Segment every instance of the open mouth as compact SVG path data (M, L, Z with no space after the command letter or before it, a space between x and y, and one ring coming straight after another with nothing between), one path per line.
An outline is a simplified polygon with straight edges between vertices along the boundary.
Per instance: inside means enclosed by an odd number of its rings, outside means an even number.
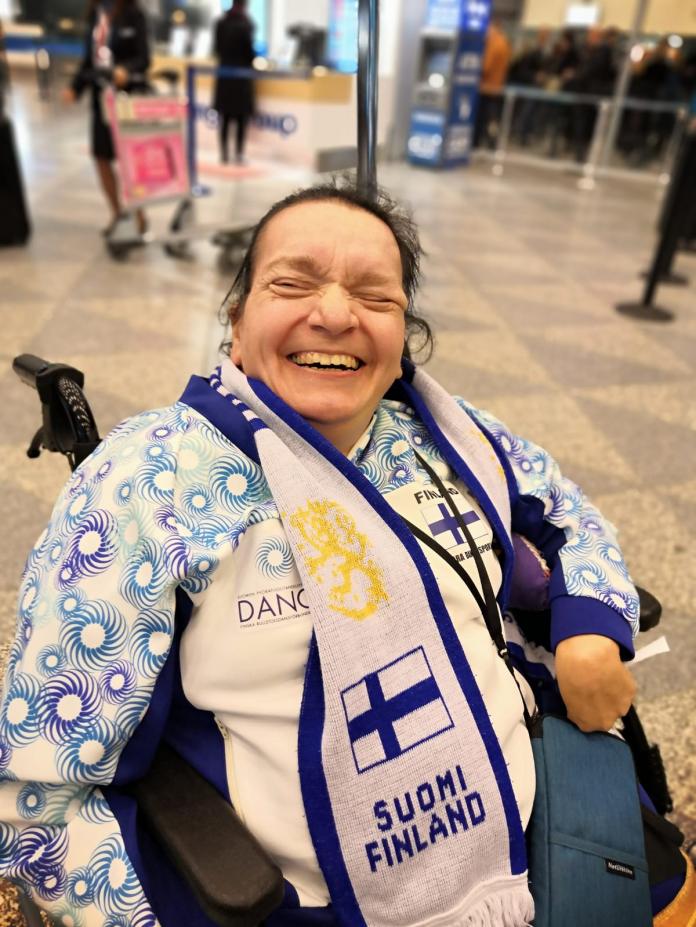
M288 356L289 360L298 366L321 370L355 371L364 366L364 362L360 359L352 355L344 354L330 354L318 352L298 352Z

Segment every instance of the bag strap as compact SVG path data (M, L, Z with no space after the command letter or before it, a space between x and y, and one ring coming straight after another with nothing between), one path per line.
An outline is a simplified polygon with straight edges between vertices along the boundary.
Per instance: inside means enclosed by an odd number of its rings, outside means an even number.
M441 557L457 574L467 587L482 614L485 615L486 605L479 590L459 561L445 548L440 545L428 534L404 517L400 516L411 532L419 541Z
M514 670L503 632L495 594L481 555L463 516L438 475L428 462L414 449L414 455L421 466L428 474L445 502L450 508L466 540L476 566L483 595L478 590L465 570L452 554L404 517L401 518L415 537L439 555L456 573L462 579L475 600L497 652L513 678L520 694L526 726L530 732L535 719L530 714Z

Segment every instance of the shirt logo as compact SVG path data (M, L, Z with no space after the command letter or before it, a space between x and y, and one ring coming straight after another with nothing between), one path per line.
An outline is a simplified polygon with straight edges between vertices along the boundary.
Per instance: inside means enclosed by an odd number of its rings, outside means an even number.
M237 597L237 612L238 624L240 628L259 627L309 615L309 607L305 597L305 589L298 585L290 586L249 592Z
M421 512L432 535L444 548L449 549L467 543L458 521L446 502L439 502L433 505L423 506ZM486 526L476 512L472 510L461 514L472 536L476 540L486 535Z
M361 773L383 763L397 758L407 751L453 728L454 724L429 665L423 647L418 647L358 681L341 692L351 746L357 771Z

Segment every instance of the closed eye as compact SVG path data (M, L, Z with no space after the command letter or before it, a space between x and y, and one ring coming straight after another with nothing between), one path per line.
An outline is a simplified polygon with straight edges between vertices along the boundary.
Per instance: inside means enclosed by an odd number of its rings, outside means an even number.
M370 307L376 309L386 309L396 304L395 301L390 297L383 294L358 293L353 295L354 299L366 304Z
M312 285L306 281L288 279L272 280L271 287L275 290L284 293L288 293L303 294L308 292L312 289Z

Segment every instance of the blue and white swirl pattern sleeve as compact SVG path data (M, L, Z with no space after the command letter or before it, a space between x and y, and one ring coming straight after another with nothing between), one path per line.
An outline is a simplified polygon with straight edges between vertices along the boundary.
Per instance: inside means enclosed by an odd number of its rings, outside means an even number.
M84 927L155 927L156 922L128 855L117 823L98 786L112 781L122 750L142 718L172 643L174 628L174 593L178 582L204 588L217 562L211 551L190 542L186 512L196 512L199 531L210 514L211 457L225 457L200 438L201 423L188 408L178 404L167 410L145 413L119 426L72 476L57 503L48 526L29 555L20 592L17 632L9 657L0 710L0 875L20 884L60 924ZM233 524L215 524L224 537L232 534Z
M171 407L138 415L116 428L73 475L56 504L48 527L29 554L20 591L17 633L10 651L0 708L0 874L23 886L58 923L73 927L154 927L157 923L127 854L119 827L99 786L112 782L123 749L142 720L173 641L177 585L195 602L205 595L217 572L221 557L230 556L250 523L278 515L262 471L184 402ZM274 576L288 569L288 550L276 547L265 552L265 568Z
M172 643L175 578L167 572L164 552L165 532L153 517L157 506L171 499L174 479L173 452L148 434L163 412L141 415L117 429L73 475L56 504L49 525L29 555L20 592L17 632L9 657L0 710L0 874L23 887L58 924L102 927L108 924L153 926L157 924L126 851L116 820L97 786L111 782L122 750L148 704L156 678ZM186 434L186 426L170 432L173 446Z
M515 485L512 489L512 529L529 538L541 551L551 568L549 595L551 607L551 641L554 648L564 638L580 634L595 633L610 637L618 642L625 657L633 655L633 638L638 631L639 600L616 538L615 529L590 502L579 487L561 474L558 464L543 448L514 434L490 413L475 409L459 398L458 403L480 424L501 451Z

